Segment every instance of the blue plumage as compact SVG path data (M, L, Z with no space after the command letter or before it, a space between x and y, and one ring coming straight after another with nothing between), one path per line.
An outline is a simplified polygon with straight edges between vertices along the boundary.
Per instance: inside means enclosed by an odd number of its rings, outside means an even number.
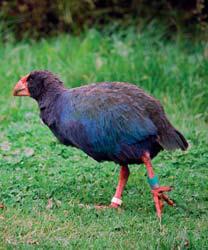
M149 152L152 159L161 149L166 149L170 150L178 148L185 150L188 145L183 135L172 126L165 115L163 108L157 100L147 94L142 90L134 85L126 83L115 82L92 84L72 89L66 89L58 78L50 72L44 71L33 71L28 78L28 88L31 95L38 102L40 109L40 114L43 121L63 144L73 146L79 148L99 162L106 160L122 164L140 163L143 152Z
M64 91L53 105L55 112L54 120L50 126L51 129L61 142L67 145L71 145L81 149L96 160L101 161L107 160L116 162L120 164L136 163L140 163L140 158L143 152L149 150L153 156L158 153L161 148L157 142L157 129L151 119L140 114L137 109L131 106L131 103L121 99L120 96L112 96L110 92L97 91L97 89L102 89L102 85L95 85L96 96L94 95L94 91L90 90L92 92L88 94L88 87L83 87L83 89L70 90Z

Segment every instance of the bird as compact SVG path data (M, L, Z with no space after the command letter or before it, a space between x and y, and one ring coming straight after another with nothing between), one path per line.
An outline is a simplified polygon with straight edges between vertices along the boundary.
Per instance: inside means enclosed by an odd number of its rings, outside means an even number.
M118 184L110 205L99 207L119 208L122 203L122 195L130 174L129 165L134 164L145 164L147 172L147 180L149 184L153 198L157 215L160 220L162 216L163 208L165 201L168 205L175 206L174 202L170 199L166 193L172 190L171 186L161 186L159 183L159 178L155 175L152 164L152 159L157 156L159 152L165 150L170 151L178 149L185 150L188 148L188 143L184 136L174 127L168 119L161 102L148 94L136 85L124 82L106 82L94 83L74 88L66 88L57 75L47 70L34 70L25 76L20 78L13 90L13 96L29 96L37 101L40 111L40 117L45 125L47 125L52 132L63 145L76 147L98 162L111 161L119 165L120 169Z

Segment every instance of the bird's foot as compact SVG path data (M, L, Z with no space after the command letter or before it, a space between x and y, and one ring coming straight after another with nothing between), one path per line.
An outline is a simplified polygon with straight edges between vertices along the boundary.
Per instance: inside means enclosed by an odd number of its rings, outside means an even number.
M112 202L111 203L109 206L111 208L119 208L121 206L119 204Z
M111 201L111 204L107 206L103 205L99 205L95 206L96 209L100 209L113 208L119 208L121 205L122 204L122 200L118 198L114 197L113 197Z
M159 219L161 219L162 211L164 204L164 200L168 205L173 206L174 206L174 202L165 194L164 193L164 192L168 192L172 190L172 188L168 186L162 186L160 187L159 187L152 189L153 198L155 203L156 213L157 211L157 217L158 215Z
M118 204L112 203L109 205L95 205L95 208L98 210L110 208L119 208L120 206Z

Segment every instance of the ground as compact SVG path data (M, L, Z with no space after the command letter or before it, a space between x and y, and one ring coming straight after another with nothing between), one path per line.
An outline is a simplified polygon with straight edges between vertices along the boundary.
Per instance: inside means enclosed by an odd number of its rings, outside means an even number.
M207 104L208 94L207 75L208 63L204 46L181 38L174 41L165 41L164 35L152 30L136 34L131 30L112 35L100 33L92 29L79 37L70 37L66 35L38 42L26 41L15 43L0 44L1 61L0 66L0 193L0 249L208 249L208 229L207 225L208 209L207 169L208 165L208 138L207 133L208 109ZM173 124L184 134L190 143L188 152L163 152L152 162L161 184L174 186L170 196L176 203L176 208L165 206L162 223L160 224L155 214L154 206L147 181L144 165L134 165L130 167L131 174L124 195L122 209L97 211L92 205L97 204L109 204L116 187L119 170L119 166L106 162L101 164L91 159L80 151L59 144L49 130L40 122L37 104L31 98L16 98L12 96L12 88L21 76L35 69L48 69L58 74L69 88L96 81L125 81L137 84L160 100Z

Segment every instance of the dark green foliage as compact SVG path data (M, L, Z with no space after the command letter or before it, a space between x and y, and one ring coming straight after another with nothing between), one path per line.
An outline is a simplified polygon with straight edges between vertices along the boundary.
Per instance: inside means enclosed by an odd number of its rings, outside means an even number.
M35 38L40 38L49 35L55 35L59 32L71 32L78 33L86 27L91 27L95 25L101 27L109 23L111 27L120 25L125 27L133 23L139 28L143 27L143 23L149 23L156 19L165 24L170 32L174 31L181 32L183 29L193 34L197 30L207 31L208 2L204 0L199 0L189 1L185 0L181 1L165 0L160 1L140 0L110 0L106 1L98 0L89 0L85 1L79 0L57 0L53 1L47 0L2 0L0 4L1 11L0 12L1 27L5 38L8 30L13 31L17 38L23 38L29 36Z

